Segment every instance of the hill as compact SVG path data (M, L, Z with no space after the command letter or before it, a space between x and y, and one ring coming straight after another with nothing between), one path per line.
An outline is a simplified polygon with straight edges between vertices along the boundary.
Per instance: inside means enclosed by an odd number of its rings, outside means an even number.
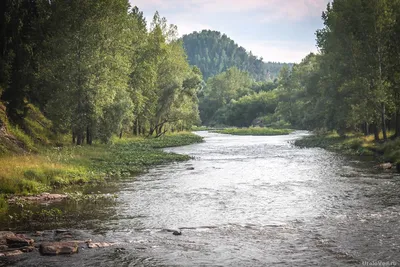
M237 44L231 39L228 36L217 31L204 30L202 31L189 34L182 37L185 50L186 50L190 64L199 67L203 74L205 81L209 78L225 71L232 67L236 67L243 71L246 71L250 73L251 77L258 81L274 80L278 75L282 67L287 64L283 63L269 62L264 62L262 58L259 58Z

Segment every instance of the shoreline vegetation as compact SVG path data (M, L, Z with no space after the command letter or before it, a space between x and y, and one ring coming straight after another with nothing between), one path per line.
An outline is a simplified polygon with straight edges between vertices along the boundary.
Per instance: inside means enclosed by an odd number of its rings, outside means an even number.
M269 136L284 135L288 135L294 131L295 130L289 129L280 129L264 127L252 127L248 128L229 128L217 130L213 130L213 132L223 134L239 135L260 136Z
M189 160L190 156L164 152L161 148L181 146L202 142L202 137L188 132L166 134L158 138L133 137L113 140L111 144L94 144L90 146L79 146L69 145L61 147L48 147L41 149L38 154L15 155L5 155L0 157L0 212L7 210L7 198L13 195L33 195L67 188L72 185L97 184L109 179L116 179L120 177L133 176L144 172L149 168L156 165Z
M330 132L328 133L319 133L296 140L294 144L299 147L308 148L316 147L325 149L327 150L339 152L346 155L367 156L372 156L382 163L391 163L399 172L400 162L400 140L396 139L383 142L377 142L374 135L370 135L366 136L361 134L348 134L345 136L341 136L335 132Z

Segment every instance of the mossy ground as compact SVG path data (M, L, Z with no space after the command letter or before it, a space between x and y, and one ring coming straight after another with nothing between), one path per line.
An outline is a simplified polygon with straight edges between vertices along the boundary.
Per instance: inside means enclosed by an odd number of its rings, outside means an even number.
M318 147L334 151L338 151L345 154L352 155L374 156L378 157L378 160L383 162L400 163L400 139L390 140L383 142L374 142L374 135L365 136L358 134L349 134L345 137L341 137L335 132L331 132L329 133L312 135L296 141L295 145L302 147ZM381 140L382 136L380 136Z
M217 130L214 132L223 134L242 135L249 135L264 136L283 135L287 135L293 132L293 130L289 129L278 129L262 127L252 127L248 128L229 128L221 130Z
M39 153L33 154L6 156L0 157L0 194L17 194L21 195L36 194L46 191L50 191L56 188L62 188L70 185L101 181L107 177L114 177L138 174L145 171L151 166L171 162L188 160L189 156L163 152L160 148L185 145L201 142L203 138L190 133L176 133L157 138L142 138L136 137L121 139L116 139L110 144L95 144L91 146L79 146L67 145L63 147L49 147L41 148Z

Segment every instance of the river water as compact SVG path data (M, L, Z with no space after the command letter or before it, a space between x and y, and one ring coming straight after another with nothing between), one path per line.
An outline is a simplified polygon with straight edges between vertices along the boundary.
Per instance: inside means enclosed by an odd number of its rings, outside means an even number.
M72 214L74 219L64 223L77 237L118 242L116 247L92 250L82 250L76 255L52 257L33 256L28 254L6 261L11 266L239 266L357 266L382 263L386 266L400 266L400 178L398 174L373 169L375 162L347 157L318 148L302 149L294 146L293 141L308 133L299 132L286 136L261 137L223 135L205 132L199 132L205 139L204 143L170 149L166 151L192 155L193 160L157 167L145 174L132 179L125 179L105 189L97 189L117 194L118 200L104 204L53 204ZM180 229L183 234L175 236L169 230ZM31 226L20 226L19 230L31 230ZM51 227L44 224L41 228Z

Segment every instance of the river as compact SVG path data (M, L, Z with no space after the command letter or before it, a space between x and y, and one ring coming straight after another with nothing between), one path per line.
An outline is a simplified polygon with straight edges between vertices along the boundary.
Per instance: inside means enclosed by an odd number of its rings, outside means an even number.
M379 171L373 168L375 162L344 156L318 148L302 149L294 146L293 141L308 133L299 132L286 136L234 136L203 132L197 132L206 139L204 143L170 149L166 151L192 155L193 159L187 162L156 167L145 174L132 179L124 179L107 188L97 190L118 194L118 199L109 204L53 204L71 213L76 220L61 225L72 229L78 237L117 242L118 247L90 250L81 250L77 255L50 257L33 256L28 253L6 262L11 266L268 266L357 266L372 264L400 265L400 176L391 172ZM166 229L180 229L183 235L174 235ZM19 226L21 230L31 230L31 226Z

